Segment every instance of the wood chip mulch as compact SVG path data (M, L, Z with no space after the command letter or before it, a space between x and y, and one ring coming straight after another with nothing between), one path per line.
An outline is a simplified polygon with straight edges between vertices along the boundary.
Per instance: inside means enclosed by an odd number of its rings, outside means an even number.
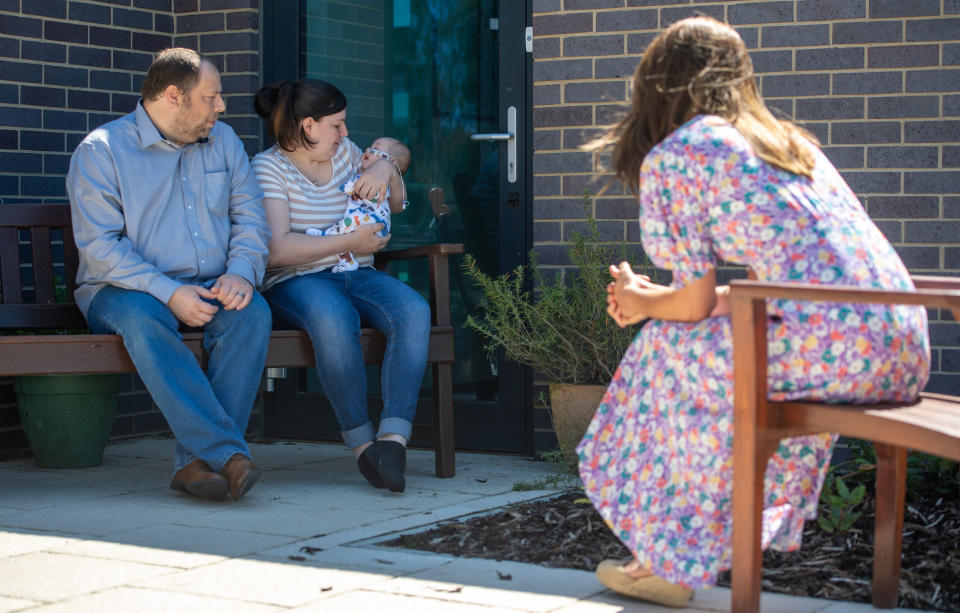
M404 535L384 544L462 556L533 563L548 567L592 570L605 558L626 558L630 554L608 529L580 490L571 490L559 496L511 506L501 511L460 521L443 522L433 529L416 534ZM872 565L873 511L871 501L866 502L862 517L839 538L825 532L813 520L806 523L802 549L792 553L764 552L763 591L845 601L870 602ZM960 611L960 507L955 500L940 499L908 502L905 515L899 607L945 611ZM729 573L723 573L718 581L720 586L729 586Z

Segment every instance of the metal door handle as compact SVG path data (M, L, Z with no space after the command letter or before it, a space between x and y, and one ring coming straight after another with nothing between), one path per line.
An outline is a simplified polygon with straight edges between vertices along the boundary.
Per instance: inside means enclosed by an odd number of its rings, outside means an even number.
M515 106L509 106L507 109L507 128L508 132L502 133L480 133L471 135L470 139L474 141L507 141L507 178L509 183L517 183L517 141L516 137L517 127L517 110Z

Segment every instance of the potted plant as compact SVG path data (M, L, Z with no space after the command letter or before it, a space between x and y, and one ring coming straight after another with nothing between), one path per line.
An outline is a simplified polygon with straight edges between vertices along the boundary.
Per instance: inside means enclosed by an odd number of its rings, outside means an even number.
M489 351L502 347L508 359L530 366L549 384L551 413L560 448L569 459L582 436L623 354L635 334L635 330L619 328L606 313L606 285L611 279L608 266L627 259L626 243L601 244L589 194L584 193L584 209L589 228L589 234L575 233L568 250L572 268L550 278L542 271L532 250L529 255L529 263L499 277L492 277L479 269L474 259L468 255L463 263L466 274L482 291L481 315L467 317L466 325L484 337ZM650 272L651 265L645 260L635 267Z

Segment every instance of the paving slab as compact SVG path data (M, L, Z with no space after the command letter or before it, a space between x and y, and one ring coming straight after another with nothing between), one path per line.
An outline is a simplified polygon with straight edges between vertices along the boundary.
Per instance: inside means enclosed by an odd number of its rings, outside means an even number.
M39 602L21 599L0 597L0 613L4 613L26 609L41 604Z
M269 613L287 609L229 599L215 598L184 593L126 587L120 587L70 599L63 602L31 609L31 613L98 613L111 612L170 613L198 612L209 613Z

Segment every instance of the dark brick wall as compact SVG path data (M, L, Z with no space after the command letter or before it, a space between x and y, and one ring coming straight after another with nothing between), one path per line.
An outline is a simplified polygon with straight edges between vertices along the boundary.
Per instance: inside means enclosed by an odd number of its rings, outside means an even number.
M155 52L174 45L193 48L210 57L220 70L227 110L223 119L236 130L251 155L260 150L260 121L253 111L251 94L259 85L259 0L10 0L0 3L0 202L65 202L64 179L72 151L88 131L134 109L142 81ZM136 376L126 376L120 398L113 436L119 437L167 431L167 425ZM28 450L16 409L16 402L10 381L0 379L0 458L16 457Z
M935 0L734 0L534 0L534 243L543 264L557 268L567 265L564 241L582 221L580 202L585 186L595 193L607 180L596 177L603 156L580 152L578 145L618 117L629 91L628 81L646 45L664 27L681 18L701 12L727 21L739 31L749 47L765 102L814 132L874 219L914 273L960 275L960 3ZM942 323L950 316L933 311L931 328L934 374L929 390L960 392L958 327ZM633 252L640 253L636 203L616 187L594 199L594 211L606 236L627 239ZM738 274L724 269L722 278Z

